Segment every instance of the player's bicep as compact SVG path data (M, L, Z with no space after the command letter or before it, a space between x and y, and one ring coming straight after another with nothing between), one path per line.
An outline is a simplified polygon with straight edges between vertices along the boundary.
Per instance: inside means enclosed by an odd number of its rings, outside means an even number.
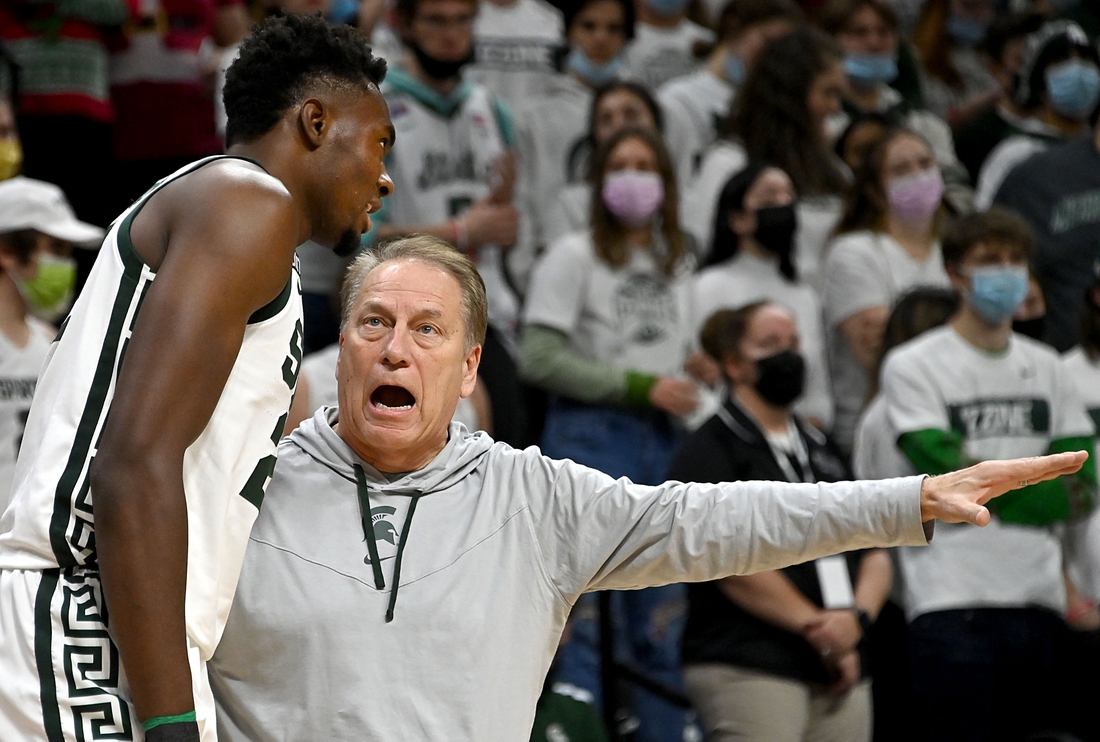
M272 247L287 239L269 233L273 225L251 229L221 225L206 229L191 228L174 235L159 271L143 301L126 348L102 448L113 445L135 453L160 451L171 456L182 456L183 451L200 434L212 414L238 354L250 315L280 293L289 275L290 251L284 256Z

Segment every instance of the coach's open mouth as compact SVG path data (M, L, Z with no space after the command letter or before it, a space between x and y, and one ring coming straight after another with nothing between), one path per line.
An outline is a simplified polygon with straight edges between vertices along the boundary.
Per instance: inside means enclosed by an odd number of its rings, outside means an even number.
M371 403L379 409L404 410L411 409L416 403L415 397L407 390L402 387L393 385L383 385L376 388L370 396Z

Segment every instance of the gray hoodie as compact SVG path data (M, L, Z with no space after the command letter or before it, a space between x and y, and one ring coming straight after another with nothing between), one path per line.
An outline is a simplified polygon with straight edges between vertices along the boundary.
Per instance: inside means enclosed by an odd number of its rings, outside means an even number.
M334 432L335 410L325 408L280 445L279 460L248 547L237 593L221 643L209 666L222 742L242 740L454 740L519 742L528 739L537 701L569 610L583 591L629 589L774 569L847 549L927 543L919 515L920 477L885 482L802 485L769 482L639 486L566 461L549 460L535 448L520 451L452 423L448 444L426 468L395 477L384 475L362 462ZM361 515L370 510L369 531Z

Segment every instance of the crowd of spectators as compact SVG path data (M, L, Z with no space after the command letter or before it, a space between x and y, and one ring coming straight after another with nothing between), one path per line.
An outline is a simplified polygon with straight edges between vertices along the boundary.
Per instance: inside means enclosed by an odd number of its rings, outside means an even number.
M223 74L253 22L275 14L314 14L359 28L390 66L382 89L398 139L386 165L396 187L361 248L413 232L434 235L473 258L486 285L490 318L476 390L455 413L467 427L641 483L767 479L809 482L947 472L980 460L1095 447L1100 405L1100 6L1087 0L242 0L7 0L0 13L0 511L47 341L93 262L104 229L158 179L224 148ZM1100 740L1095 673L1075 674L1100 658L1100 515L1093 515L1097 471L1090 463L1073 479L1024 488L998 505L990 528L941 527L929 548L854 553L764 574L612 595L615 655L656 682L607 692L596 597L576 603L531 739L734 740ZM288 430L334 398L339 293L346 261L318 244L299 247L307 353ZM596 711L609 695L623 702L606 730Z

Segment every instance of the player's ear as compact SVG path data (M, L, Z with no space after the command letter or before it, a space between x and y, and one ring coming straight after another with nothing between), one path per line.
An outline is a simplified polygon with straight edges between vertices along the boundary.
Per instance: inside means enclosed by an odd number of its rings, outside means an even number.
M305 140L314 149L320 146L328 130L330 121L330 112L323 102L315 98L309 98L300 106L298 117L299 127Z

